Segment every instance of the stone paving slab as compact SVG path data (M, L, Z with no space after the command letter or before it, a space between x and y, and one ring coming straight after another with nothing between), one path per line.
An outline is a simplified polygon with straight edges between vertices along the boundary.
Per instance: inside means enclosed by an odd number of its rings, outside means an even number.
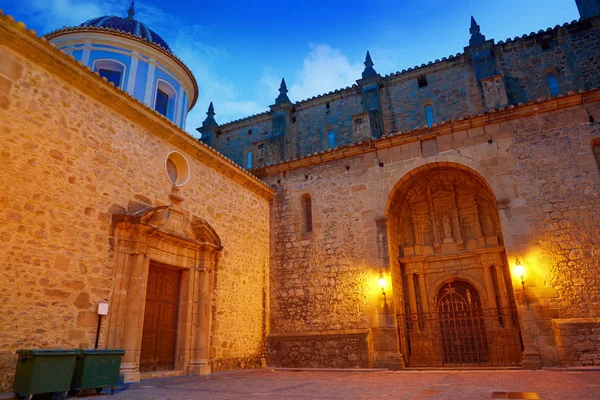
M185 400L190 399L213 400L235 400L239 399L284 400L316 399L329 400L353 399L360 400L383 399L432 400L521 399L530 400L571 400L600 399L600 371L527 371L523 370L439 371L396 371L376 370L356 372L349 370L338 372L321 370L285 371L267 369L218 373L208 376L161 378L118 387L114 396L109 395L109 389L98 395L92 392L81 399L100 400L106 396L106 400ZM0 398L11 398L9 394Z
M193 399L212 400L255 399L276 400L317 399L329 400L346 399L396 399L435 400L511 398L551 400L556 399L600 399L600 372L526 371L503 370L491 371L382 371L369 373L351 372L306 371L300 372L264 370L249 373L218 375L186 381L174 382L167 380L140 383L126 388L121 388L109 399L180 400ZM92 395L86 398L104 397Z

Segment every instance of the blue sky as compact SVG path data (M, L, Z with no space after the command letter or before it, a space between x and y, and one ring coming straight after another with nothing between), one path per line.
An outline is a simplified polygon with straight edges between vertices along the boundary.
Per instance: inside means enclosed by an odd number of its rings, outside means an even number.
M474 15L484 35L497 41L551 27L580 18L574 0L394 0L375 0L363 1L343 0L265 1L255 2L244 0L202 1L179 1L137 0L136 17L160 34L195 74L200 90L198 103L188 116L187 130L194 133L203 120L209 102L214 100L217 122L222 123L268 110L268 106L274 103L281 78L285 76L291 101L301 100L353 84L360 76L366 51L370 50L377 71L384 75L460 52L468 44L470 16ZM126 16L129 0L0 0L0 8L41 35L59 27L75 25L94 17L109 14Z

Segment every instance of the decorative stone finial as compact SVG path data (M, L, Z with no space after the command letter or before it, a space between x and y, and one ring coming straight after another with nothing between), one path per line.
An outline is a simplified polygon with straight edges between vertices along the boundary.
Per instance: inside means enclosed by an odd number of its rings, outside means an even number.
M213 104L213 102L210 102L207 113L207 117L203 122L202 126L204 127L219 126L214 118L215 114Z
M128 10L128 18L133 19L133 18L135 14L135 0L132 0L131 3L131 4Z
M470 31L471 37L469 41L469 45L472 46L479 45L485 43L486 39L485 36L480 33L480 27L475 20L473 16L471 16L471 24Z
M365 69L362 73L362 78L365 79L374 76L378 75L376 71L374 70L373 66L374 64L371 58L369 51L367 51L365 60L364 65L365 65Z
M280 93L276 100L275 104L292 103L287 95L288 91L286 83L284 78L282 78L281 84L279 90Z

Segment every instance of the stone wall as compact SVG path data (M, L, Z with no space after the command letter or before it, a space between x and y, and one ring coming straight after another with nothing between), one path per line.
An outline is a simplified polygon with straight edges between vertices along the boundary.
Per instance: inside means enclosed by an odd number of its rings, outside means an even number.
M373 352L369 330L340 332L323 334L317 334L271 335L269 342L268 356L270 365L274 367L300 367L323 368L367 368L372 365L373 357Z
M172 151L178 151L187 159L191 176L179 193L184 198L183 207L189 214L204 219L221 237L223 252L216 275L211 359L233 368L258 365L256 361L265 357L265 336L269 327L265 309L267 304L269 248L269 189L154 113L146 109L6 18L0 15L0 131L3 139L0 145L0 298L1 307L0 330L0 392L10 390L16 350L23 348L89 348L94 345L98 301L111 301L115 265L111 221L112 214L129 213L170 203L171 185L165 169L166 156ZM99 346L104 348L110 327L103 323Z
M560 365L565 367L578 366L595 366L600 365L600 318L574 318L572 319L561 319L553 320L552 323L556 339Z
M483 96L469 59L464 56L440 63L438 68L433 69L423 68L422 72L416 70L403 76L389 79L381 90L385 125L384 132L396 132L423 127L426 123L425 113L424 109L426 105L432 105L434 116L434 121L438 122L482 112L485 108L483 102ZM419 87L417 77L424 75L427 82L427 86Z
M495 47L495 54L503 76L509 101L512 105L521 102L534 101L539 98L546 98L550 96L546 76L550 72L555 74L558 82L561 94L582 89L588 90L600 86L600 67L597 62L600 51L600 18L595 18L576 23L570 26L557 28L548 32L542 32L521 38Z
M596 277L599 269L596 253L600 239L590 228L585 238L578 238L580 230L574 223L576 214L592 229L596 225L594 216L600 215L600 175L591 145L593 139L600 135L589 122L589 114L596 118L600 113L598 90L585 95L573 95L558 102L552 100L420 131L386 138L258 170L258 174L275 188L276 194L271 211L271 332L291 334L297 331L325 332L343 329L396 329L395 315L404 311L403 293L393 243L388 254L386 223L390 196L401 179L438 166L461 169L477 175L489 186L496 200L508 265L512 268L518 255L526 267L523 290L520 279L511 272L514 291L526 352L532 350L545 365L556 365L558 361L552 323L555 318L597 316L600 292ZM302 232L300 198L307 193L312 197L313 233ZM375 365L399 353L390 339L383 346L374 335L373 342ZM388 281L384 297L377 282L380 271Z
M357 89L346 91L342 97L326 101L320 100L298 107L294 115L297 121L292 128L297 139L297 156L309 155L329 148L327 136L329 131L333 131L335 138L335 146L355 142L353 116L363 112L360 93Z

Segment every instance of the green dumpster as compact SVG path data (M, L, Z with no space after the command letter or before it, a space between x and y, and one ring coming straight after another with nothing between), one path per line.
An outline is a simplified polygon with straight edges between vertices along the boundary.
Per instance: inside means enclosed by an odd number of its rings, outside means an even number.
M119 383L119 374L121 358L124 354L124 350L108 349L93 349L88 350L80 350L80 354L77 358L71 386L72 391L79 394L86 389L95 389L98 394L106 387L110 387L113 394L115 386Z
M15 375L13 390L17 397L25 396L30 400L34 394L61 392L63 399L70 387L77 356L80 354L80 350L55 350L23 349L17 351L18 358Z

